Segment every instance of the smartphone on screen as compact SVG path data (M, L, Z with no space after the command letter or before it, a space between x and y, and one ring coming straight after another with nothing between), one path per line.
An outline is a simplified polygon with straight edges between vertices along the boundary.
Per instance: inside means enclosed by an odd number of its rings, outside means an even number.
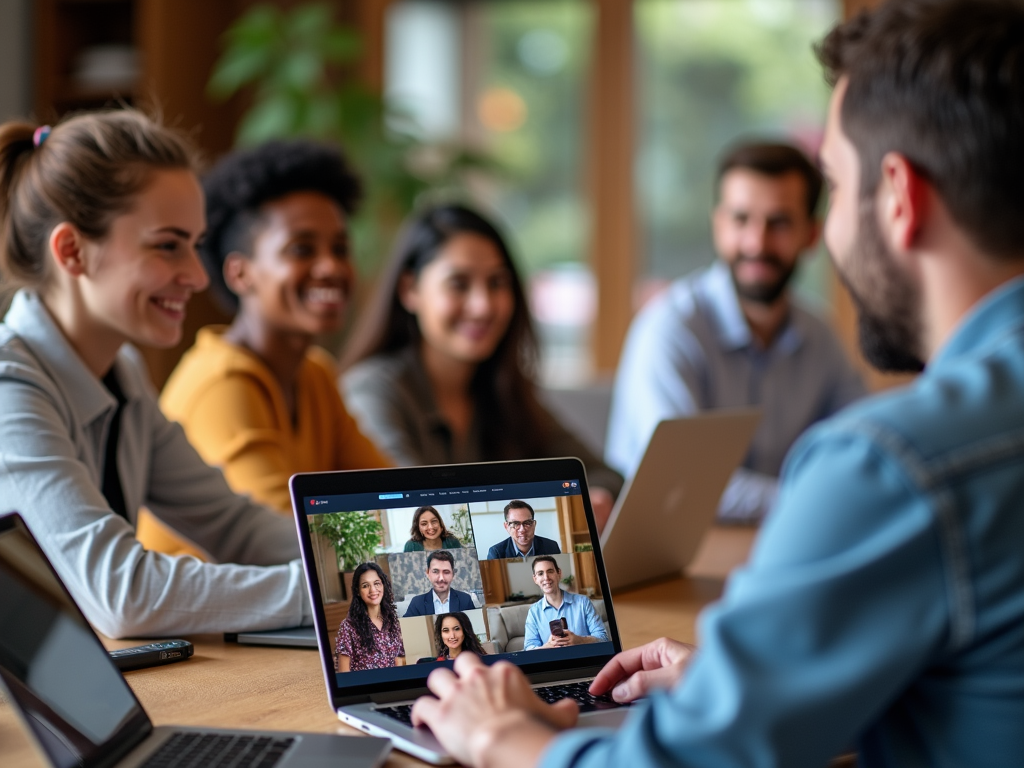
M567 622L564 616L550 621L549 625L551 634L557 637L563 637L567 629Z

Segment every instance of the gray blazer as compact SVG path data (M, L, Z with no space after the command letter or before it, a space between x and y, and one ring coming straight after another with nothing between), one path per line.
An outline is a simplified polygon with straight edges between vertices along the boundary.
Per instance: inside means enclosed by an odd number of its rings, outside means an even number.
M34 292L19 291L0 331L0 511L19 511L88 620L104 635L141 637L268 628L312 623L293 522L232 492L219 471L206 465L187 441L181 427L161 414L139 355L129 347L122 348L114 365L127 401L122 412L117 462L130 522L112 512L101 490L106 431L117 402L77 355ZM249 565L205 563L191 557L176 558L144 549L135 538L133 526L139 506L143 506L223 563L244 563Z

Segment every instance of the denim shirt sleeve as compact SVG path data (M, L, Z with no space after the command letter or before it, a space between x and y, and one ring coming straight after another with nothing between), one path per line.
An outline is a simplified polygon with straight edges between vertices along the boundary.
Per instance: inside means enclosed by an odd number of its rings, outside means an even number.
M784 472L785 479L775 512L768 518L749 565L733 574L723 600L704 611L699 621L700 649L683 680L673 691L656 694L637 708L617 734L581 730L561 736L546 750L542 763L547 768L608 766L717 766L750 765L820 766L852 743L864 727L879 717L929 660L944 649L949 637L949 600L934 509L896 458L881 451L869 435L818 428L796 446Z

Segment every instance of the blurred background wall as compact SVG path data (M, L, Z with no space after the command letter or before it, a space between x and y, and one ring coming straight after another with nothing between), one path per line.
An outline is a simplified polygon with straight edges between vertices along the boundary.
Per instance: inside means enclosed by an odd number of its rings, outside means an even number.
M472 199L496 216L511 236L543 342L542 382L551 387L606 387L631 318L668 281L712 261L709 226L715 156L729 143L749 135L788 139L816 153L829 95L810 47L834 23L865 0L466 0L338 0L334 2L218 0L0 0L0 117L28 115L47 123L76 110L132 104L161 112L164 120L190 133L212 161L248 136L310 132L299 113L310 108L314 92L337 94L355 87L381 101L375 138L341 125L336 131L371 185L389 182L402 190L376 207L356 232L364 297L393 231L409 205L437 188ZM856 341L852 312L831 273L827 259L820 254L802 269L798 290L831 317L853 353ZM191 306L185 338L177 350L146 353L154 382L160 386L201 325L226 318L202 295ZM280 71L268 72L243 59L269 55ZM220 66L220 91L208 85ZM272 23L259 27L259 13L271 14ZM291 77L271 98L267 88ZM351 96L341 112L363 103ZM333 43L323 36L325 29L340 34Z

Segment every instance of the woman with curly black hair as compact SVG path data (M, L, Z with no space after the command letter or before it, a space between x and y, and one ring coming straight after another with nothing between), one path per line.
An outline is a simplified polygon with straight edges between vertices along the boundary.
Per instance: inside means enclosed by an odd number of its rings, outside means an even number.
M437 661L454 660L460 653L467 651L482 657L486 653L477 637L467 614L462 611L437 616L435 620L435 642L439 650Z
M345 672L405 665L405 649L391 583L387 576L376 563L367 562L358 566L353 574L351 589L352 599L348 614L339 626L336 642L336 663L338 672Z
M205 178L207 232L200 249L215 294L224 308L236 313L230 327L205 327L169 379L160 399L165 415L184 426L187 437L207 462L221 467L231 488L289 514L288 478L296 472L382 467L391 463L363 434L347 411L337 390L334 360L313 344L315 337L340 329L355 275L349 252L349 220L360 198L360 183L336 148L304 140L272 142L226 156ZM188 546L147 518L141 521L139 538L149 548L171 553L189 552Z

